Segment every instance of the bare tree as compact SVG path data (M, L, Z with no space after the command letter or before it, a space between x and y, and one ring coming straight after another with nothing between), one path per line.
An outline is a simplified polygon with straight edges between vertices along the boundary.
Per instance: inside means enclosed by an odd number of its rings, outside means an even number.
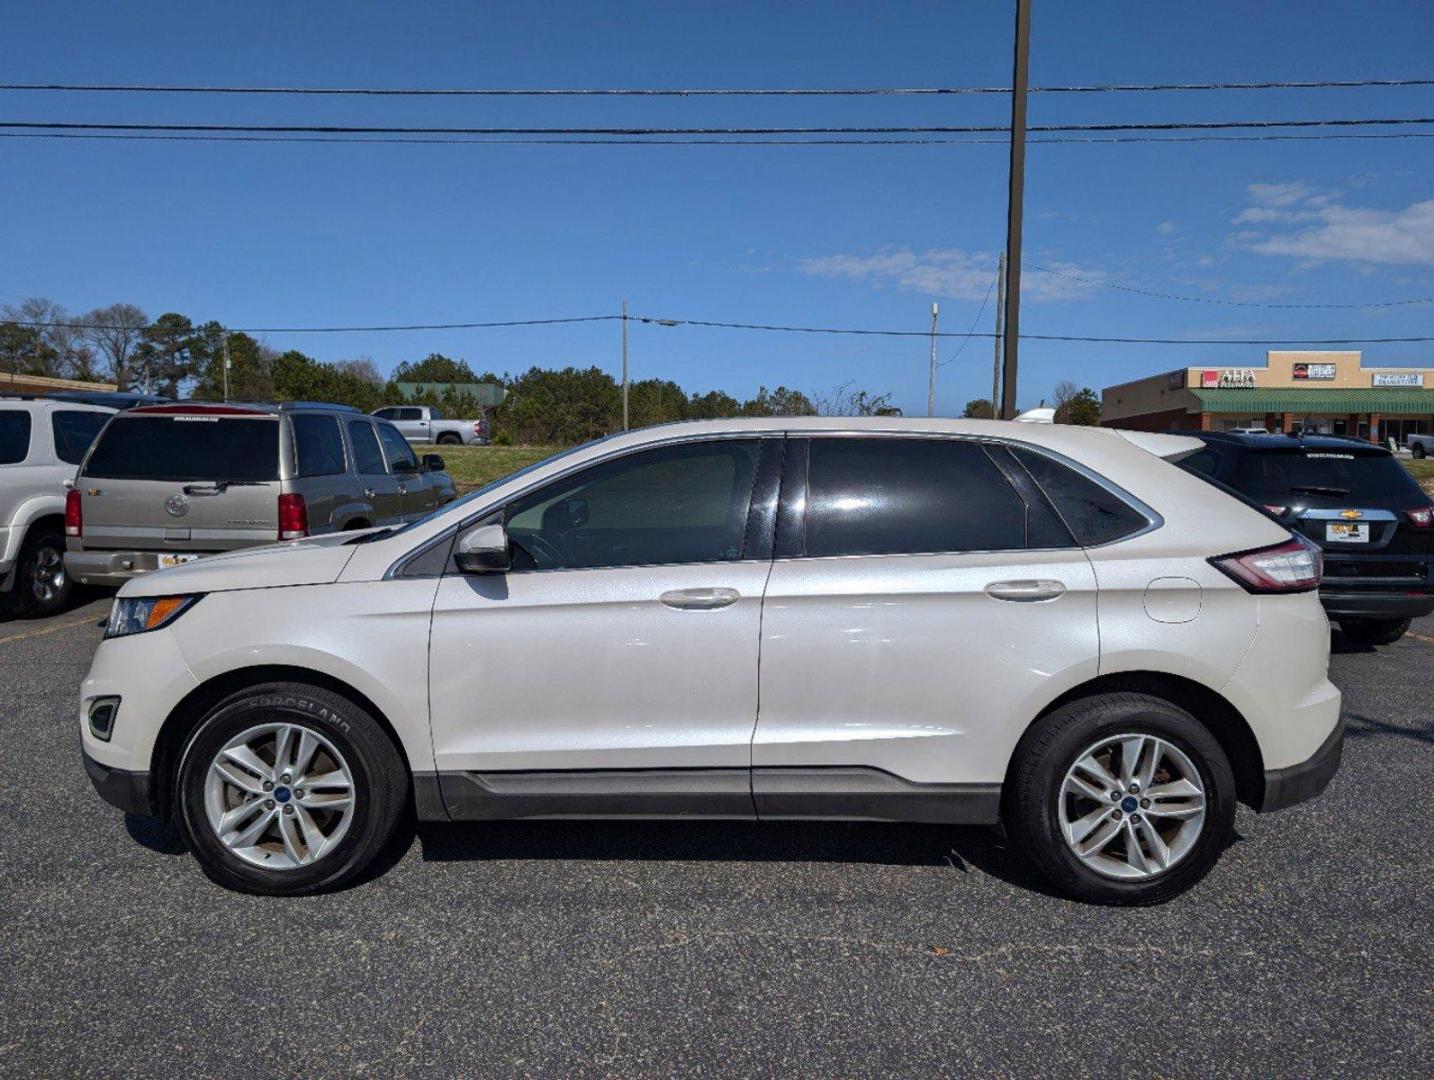
M834 388L829 394L814 393L813 398L818 414L826 416L892 416L901 414L900 409L890 404L891 394L874 395L864 390L852 390L853 379Z
M89 338L102 359L106 372L119 389L125 390L129 383L131 363L149 320L143 311L134 305L121 303L93 311L84 317L84 322L90 325Z
M1068 380L1062 380L1055 385L1053 393L1052 406L1058 413L1071 401L1079 395L1080 388L1075 382Z
M334 361L332 366L340 372L377 386L381 386L385 381L372 358L367 356L362 356L357 358Z

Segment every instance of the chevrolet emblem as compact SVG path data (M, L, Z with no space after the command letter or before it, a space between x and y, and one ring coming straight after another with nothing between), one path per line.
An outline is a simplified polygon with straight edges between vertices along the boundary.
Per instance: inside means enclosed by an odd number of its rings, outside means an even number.
M1363 514L1360 510L1349 509L1340 512L1340 517L1347 520L1356 520L1362 518Z

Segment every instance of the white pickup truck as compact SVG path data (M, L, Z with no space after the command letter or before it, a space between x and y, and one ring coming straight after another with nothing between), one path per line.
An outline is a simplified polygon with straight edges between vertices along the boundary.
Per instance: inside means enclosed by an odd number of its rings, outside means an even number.
M1423 459L1430 456L1434 456L1434 434L1419 434L1411 433L1406 436L1406 445L1415 459Z
M374 411L373 416L391 422L410 443L433 443L445 445L485 445L489 442L487 421L483 419L446 419L438 408L427 406L391 406Z

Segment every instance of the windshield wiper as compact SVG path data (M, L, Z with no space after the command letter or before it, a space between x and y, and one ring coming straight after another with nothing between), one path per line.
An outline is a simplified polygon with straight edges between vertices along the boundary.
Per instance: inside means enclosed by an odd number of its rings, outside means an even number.
M251 480L219 480L209 484L186 484L182 489L186 495L196 495L223 494L230 486L260 486L266 483L265 481Z
M1348 495L1348 489L1329 486L1309 485L1290 485L1289 490L1297 492L1338 497Z

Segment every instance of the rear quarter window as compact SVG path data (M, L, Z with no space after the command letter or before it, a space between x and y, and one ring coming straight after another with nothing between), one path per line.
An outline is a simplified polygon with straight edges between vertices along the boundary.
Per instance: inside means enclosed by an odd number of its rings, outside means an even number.
M1013 447L1011 451L1043 490L1076 540L1083 546L1094 546L1115 541L1140 531L1150 524L1146 516L1109 489L1077 471L1045 455L1020 447Z
M0 409L0 465L9 464L16 464L24 461L28 455L31 432L31 417L28 411L12 409Z
M279 429L276 417L249 418L129 414L115 418L103 431L85 467L84 475L95 478L185 481L225 480L236 481L269 481L279 479Z
M51 419L56 455L64 462L78 465L111 414L84 410L57 410L51 413Z

